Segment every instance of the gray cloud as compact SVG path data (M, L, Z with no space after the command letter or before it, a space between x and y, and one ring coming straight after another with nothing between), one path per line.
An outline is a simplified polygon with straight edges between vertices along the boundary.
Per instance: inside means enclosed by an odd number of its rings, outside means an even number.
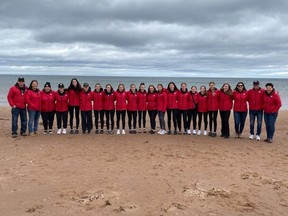
M209 0L188 1L180 0L169 1L135 0L105 0L95 1L89 0L74 2L66 0L61 1L49 0L36 1L6 0L0 5L0 72L5 73L29 72L36 73L84 73L126 75L145 74L151 72L152 75L171 75L232 76L277 76L288 77L287 57L288 51L288 17L287 13L288 2L284 0L267 1L263 0L219 0L215 1Z

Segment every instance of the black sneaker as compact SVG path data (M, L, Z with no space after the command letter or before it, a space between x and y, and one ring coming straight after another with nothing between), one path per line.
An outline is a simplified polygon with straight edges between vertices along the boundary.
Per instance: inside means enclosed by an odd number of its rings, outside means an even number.
M212 136L212 132L210 132L209 131L208 136Z
M167 132L167 135L171 135L172 134L170 130Z
M82 133L83 134L85 134L87 132L83 130Z
M23 136L27 136L27 133L25 132L21 132L21 134L19 135Z
M114 130L111 130L110 133L112 136L114 134Z
M137 134L137 131L135 130L133 130L133 134Z
M95 132L95 134L99 134L99 130L97 129Z
M12 133L12 138L17 138L17 133Z
M100 131L100 134L104 134L104 132L102 128Z
M133 134L133 131L131 130L129 130L129 134Z
M214 137L218 136L217 135L216 132L213 132L211 136Z
M70 131L70 134L74 134L74 132L72 128Z
M155 134L155 132L156 131L152 130L148 133L153 134Z
M74 134L79 134L79 130L77 128L74 132Z
M273 140L272 139L268 139L268 143L273 143Z
M177 131L174 131L173 135L177 135L178 134Z

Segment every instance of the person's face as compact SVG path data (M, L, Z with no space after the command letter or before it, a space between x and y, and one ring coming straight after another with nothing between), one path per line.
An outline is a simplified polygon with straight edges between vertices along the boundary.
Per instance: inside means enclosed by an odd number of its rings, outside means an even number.
M119 86L119 91L122 92L124 91L124 86L122 85Z
M267 86L266 89L267 93L270 94L273 90L272 86Z
M38 83L37 82L33 82L32 85L31 85L33 90L36 90L38 87Z
M72 85L76 87L77 86L77 82L78 81L74 80L72 81Z
M134 86L133 84L130 88L131 91L134 92L135 92L136 88L135 84Z
M154 91L154 90L153 86L150 86L149 89L149 91L153 93Z
M201 93L205 93L205 88L203 87L200 88Z
M45 92L47 92L51 91L51 88L48 86L47 85L44 89Z
M192 93L196 93L197 92L197 88L193 87L191 89Z
M181 88L184 92L187 88L186 84L182 84L181 87Z
M100 85L96 85L95 87L96 91L100 91L101 87Z
M239 91L243 91L243 87L244 87L242 83L239 83L237 86L237 87Z
M158 85L157 87L158 91L162 91L162 89L163 89L161 85Z
M214 83L210 83L209 87L210 87L211 90L214 90L215 88L215 84Z
M141 85L140 89L143 93L145 90L145 85Z
M58 88L58 89L61 93L64 92L64 88L60 88L62 87Z
M110 92L111 90L111 86L110 85L106 87L107 92Z
M175 87L174 84L171 83L169 86L169 89L172 91L174 91Z
M24 87L25 83L26 82L18 81L18 85L20 88Z
M261 87L258 85L253 85L253 87L256 91L257 90Z
M228 84L225 84L223 87L223 88L225 92L229 90L229 88Z
M83 88L85 92L87 92L89 88L89 86L84 86Z

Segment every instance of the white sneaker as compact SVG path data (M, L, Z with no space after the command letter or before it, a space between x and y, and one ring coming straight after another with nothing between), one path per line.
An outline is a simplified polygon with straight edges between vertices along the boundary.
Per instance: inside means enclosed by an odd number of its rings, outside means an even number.
M167 134L166 133L166 131L165 130L161 130L160 136L161 135Z
M123 128L122 132L123 136L125 134L125 130Z
M162 130L163 129L160 130L156 133L161 134Z
M117 135L121 134L120 133L120 130L118 128L117 130Z
M201 130L198 130L198 131L197 135L201 135Z
M207 136L207 131L205 130L203 134L205 136Z
M191 130L189 128L187 131L188 136L189 135L191 135Z
M193 130L193 135L196 135L196 130Z
M57 132L58 135L60 135L62 131L61 129L58 129Z
M256 135L256 140L259 141L261 140L259 135Z
M66 129L65 130L64 128L62 133L63 133L65 136L67 132Z
M251 134L249 137L250 140L253 140L254 139L254 135Z

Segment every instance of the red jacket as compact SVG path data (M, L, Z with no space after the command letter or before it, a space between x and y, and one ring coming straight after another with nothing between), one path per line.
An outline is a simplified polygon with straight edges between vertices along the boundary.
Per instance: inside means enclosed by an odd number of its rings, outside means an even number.
M263 94L263 109L265 113L273 113L278 112L280 108L282 105L281 99L279 93L277 91L273 90L269 96L266 91Z
M138 99L137 103L138 111L143 111L147 110L147 93L145 90L144 92L138 91Z
M159 93L155 92L152 92L154 93L147 93L147 110L157 110L157 94Z
M241 92L235 91L233 92L234 106L234 111L239 112L247 112L248 108L247 110L247 95L248 95L246 90L245 90Z
M93 96L93 92L92 94L91 90L86 91L88 92L81 91L80 96L80 110L83 111L92 111L92 106Z
M105 88L103 97L104 105L104 110L115 110L115 104L114 106L115 98L115 93L112 88L110 93L107 93L106 89Z
M26 108L26 100L27 88L25 85L21 90L18 86L18 84L15 84L15 85L11 87L8 93L7 98L8 101L10 106L12 107L15 106L18 108L22 109Z
M166 92L167 94L167 109L176 109L178 108L177 103L177 98L178 90L173 91L173 92L168 89Z
M127 91L127 110L132 111L137 111L138 107L137 106L138 97L137 92L133 93L131 92L133 91Z
M39 90L34 91L32 90L28 90L26 96L26 102L28 106L28 110L39 111L41 111L41 91Z
M93 106L94 104L93 109L99 111L100 111L104 109L104 103L103 99L104 93L102 87L99 92L98 92L94 90L92 94L93 94Z
M189 91L187 89L186 92L184 92L181 90L180 89L177 93L177 102L178 100L177 105L179 110L183 110L194 109L194 105L190 105L192 104L192 97Z
M233 95L230 96L230 95L221 90L220 89L219 98L219 110L222 111L228 111L232 109L233 103Z
M198 112L205 113L207 112L207 96L206 94L202 95L200 92L198 95Z
M116 110L120 111L124 111L127 110L127 92L123 91L121 92L117 90L115 93L116 109Z
M193 109L197 108L198 104L198 92L193 93L190 91L191 96L191 100L192 104L191 102L189 109Z
M163 92L158 92L157 97L157 111L166 112L167 104L167 95L166 91L161 91Z
M48 92L42 91L41 94L41 104L42 110L40 111L45 112L51 112L55 111L55 100L56 100L55 96L55 92L51 91L47 93Z
M73 89L69 89L68 91L69 105L70 106L80 106L80 93L82 93L78 91Z
M250 89L249 91L248 89L247 95L248 93L247 100L249 104L249 109L252 110L262 110L263 103L262 98L263 100L263 95L265 91L264 89L254 90L255 89Z
M215 90L213 93L210 89L207 92L207 111L217 111L219 108L219 97L220 91L216 89Z
M55 91L55 95L56 103L55 108L56 112L67 112L68 110L68 97L69 99L67 92L65 91L61 94L58 90L56 93Z

